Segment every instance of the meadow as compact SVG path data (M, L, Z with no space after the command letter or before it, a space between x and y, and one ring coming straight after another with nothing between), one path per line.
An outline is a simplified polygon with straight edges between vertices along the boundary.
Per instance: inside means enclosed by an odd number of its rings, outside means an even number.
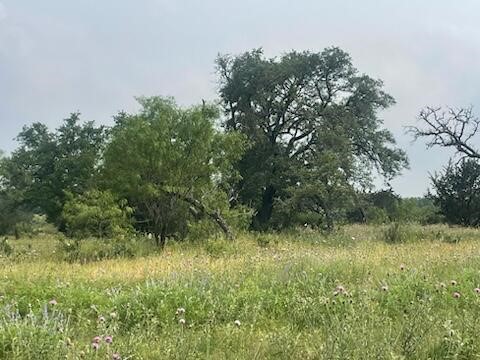
M63 260L58 239L52 235L39 235L29 238L7 240L14 252L0 258L0 358L9 359L475 359L480 357L480 230L442 226L346 226L329 235L310 230L298 231L286 234L244 234L233 241L214 239L190 243L167 243L166 249L148 255L124 258L69 262ZM94 251L98 240L90 240L88 248Z

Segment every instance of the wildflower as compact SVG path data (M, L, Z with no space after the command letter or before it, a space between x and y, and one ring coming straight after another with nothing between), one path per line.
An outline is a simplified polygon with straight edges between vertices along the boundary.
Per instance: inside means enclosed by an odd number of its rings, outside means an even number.
M445 283L441 283L438 285L442 288L446 288L446 287Z
M176 314L177 315L181 315L185 314L185 309L182 307L178 308L177 307Z
M338 285L335 289L334 293L332 294L335 296L339 295L340 294L344 294L346 292L344 287L342 285Z
M351 238L352 241L355 241L356 238L353 236Z
M119 353L114 353L112 356L112 360L121 360L121 357Z
M453 297L457 299L461 297L460 293L458 292L454 292L453 295Z
M480 294L480 287L479 289L478 287L473 290L478 294Z
M101 342L101 337L99 336L95 336L92 341L92 343L97 343L97 344Z
M104 340L107 344L111 344L113 341L113 340L112 336L105 336Z
M456 286L457 284L458 283L454 280L450 280L452 281L450 282L452 286Z
M117 317L117 313L116 312L112 312L111 314L110 312L110 316L113 320L114 319Z
M98 319L99 324L100 323L104 323L105 321L105 317L103 316L99 316Z
M405 270L405 265L403 264L400 265L400 269L401 271Z
M179 318L179 324L181 325L185 325L186 322L185 319L181 318L180 320Z
M234 321L234 325L238 327L242 324L241 323L238 319Z
M98 350L100 346L99 343L93 342L92 345L92 349L96 351Z
M51 299L48 304L53 306L57 305L57 301L55 299Z
M389 288L388 287L387 285L383 285L381 288L382 291L387 292Z

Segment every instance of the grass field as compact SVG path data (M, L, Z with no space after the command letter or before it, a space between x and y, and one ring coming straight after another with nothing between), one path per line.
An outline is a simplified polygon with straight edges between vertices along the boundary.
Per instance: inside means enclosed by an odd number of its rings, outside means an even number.
M391 237L388 229L380 227L351 226L328 236L313 232L279 235L243 235L233 243L220 240L213 240L192 244L172 243L161 253L139 258L106 260L83 264L58 261L56 240L48 236L10 241L19 256L1 258L0 281L0 359L318 359L480 359L480 231L468 229L451 229L444 226L421 227L413 226L395 230L403 236Z

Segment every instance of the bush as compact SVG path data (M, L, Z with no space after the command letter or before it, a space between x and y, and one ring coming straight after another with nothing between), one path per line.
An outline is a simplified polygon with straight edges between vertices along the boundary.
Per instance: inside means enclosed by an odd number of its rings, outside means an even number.
M439 206L441 212L449 223L467 226L480 226L480 162L471 159L462 161L458 166L451 163L445 168L443 174L436 174L432 179L434 189L435 193L433 197L435 204Z
M69 194L69 198L65 204L62 215L65 222L68 235L73 237L82 238L88 237L107 238L128 234L132 230L131 219L132 209L126 205L126 201L118 201L109 191L102 191L94 190L81 195L73 196Z
M407 241L409 237L409 233L406 227L398 222L394 222L390 224L386 226L386 227L383 231L383 238L385 242L393 244L396 243L402 243Z

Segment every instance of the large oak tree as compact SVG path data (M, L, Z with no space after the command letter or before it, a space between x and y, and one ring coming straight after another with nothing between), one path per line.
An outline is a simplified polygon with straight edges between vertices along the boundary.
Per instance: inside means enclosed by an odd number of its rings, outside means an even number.
M251 146L237 166L243 179L238 190L239 200L256 208L257 212L254 223L257 228L265 227L271 219L276 199L285 200L292 196L292 190L297 189L305 194L305 188L311 188L310 199L317 198L313 203L325 213L329 212L326 203L319 194L328 190L330 180L325 172L326 168L334 169L332 176L338 183L338 176L343 177L341 186L368 183L370 175L374 169L387 180L398 174L407 164L406 154L395 146L395 141L391 133L383 128L378 113L394 104L394 99L384 91L382 82L358 72L352 64L350 56L338 48L332 47L319 53L291 51L278 58L266 58L261 50L254 50L234 57L226 55L218 57L217 64L220 81L220 94L226 114L225 127L228 131L240 131L248 137ZM328 152L328 159L337 163L333 166L324 166L324 152ZM326 186L314 192L323 182Z

